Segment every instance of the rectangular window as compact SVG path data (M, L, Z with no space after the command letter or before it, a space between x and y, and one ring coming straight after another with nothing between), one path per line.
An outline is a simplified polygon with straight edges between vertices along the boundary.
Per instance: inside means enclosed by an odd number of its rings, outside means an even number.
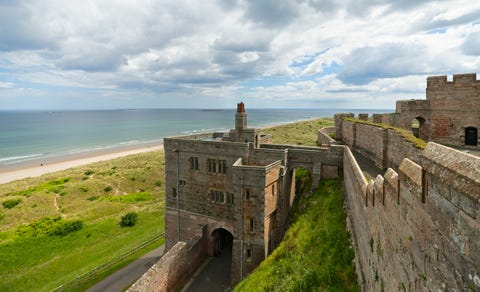
M246 258L247 260L251 260L252 256L252 250L251 248L247 248L246 251Z
M210 197L211 201L215 203L219 203L224 204L225 202L225 193L221 191L213 190L211 190L210 193Z
M218 172L222 174L226 174L226 169L227 165L226 160L218 160L219 167Z
M177 194L176 188L172 188L172 197L175 198L176 198Z
M250 200L251 196L251 193L250 188L244 188L244 194L245 200L248 200L246 201Z
M199 166L198 157L190 157L190 169L193 170L198 170L199 168Z
M216 171L216 160L214 159L209 159L207 160L208 172L211 173L215 173Z
M251 218L249 220L249 232L252 233L254 232L254 220L255 219Z
M275 196L275 184L276 183L272 184L271 192L272 196Z
M234 203L234 194L232 193L227 193L227 204L229 205L233 205Z

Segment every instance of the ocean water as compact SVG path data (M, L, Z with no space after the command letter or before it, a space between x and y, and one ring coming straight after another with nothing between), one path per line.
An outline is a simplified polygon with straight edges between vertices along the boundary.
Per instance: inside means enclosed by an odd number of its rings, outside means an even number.
M125 149L162 143L164 137L194 133L218 131L227 131L234 126L235 109L215 110L187 109L154 109L150 110L120 110L86 111L0 111L0 171L21 166L38 164L67 157L73 157L98 151L105 151ZM378 113L391 112L391 110L353 110L331 109L247 109L248 127L260 127L319 117L330 117L339 112L368 113Z

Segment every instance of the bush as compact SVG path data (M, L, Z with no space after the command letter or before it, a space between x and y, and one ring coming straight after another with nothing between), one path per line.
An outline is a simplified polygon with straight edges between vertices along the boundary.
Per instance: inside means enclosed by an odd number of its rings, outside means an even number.
M112 191L113 188L110 186L108 186L104 188L104 192L108 192Z
M20 199L10 199L12 200L7 200L2 203L3 207L10 209L14 207L19 204L22 200Z
M121 217L121 225L124 226L134 226L136 223L138 219L138 217L137 213L133 212L130 212L125 215Z
M158 180L155 182L155 186L160 187L162 186L163 182L162 180Z
M70 233L81 230L83 227L83 222L79 220L74 220L76 221L71 221L61 222L46 234L49 234L47 235L64 236Z

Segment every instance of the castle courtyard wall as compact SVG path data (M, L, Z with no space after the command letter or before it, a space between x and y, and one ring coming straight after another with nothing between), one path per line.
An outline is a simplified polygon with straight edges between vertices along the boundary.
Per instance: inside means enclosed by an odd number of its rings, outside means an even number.
M398 172L388 168L385 175L367 183L351 152L347 148L344 153L344 175L347 212L356 254L356 265L360 284L363 291L452 291L480 290L480 218L479 214L480 166L480 158L476 157L430 142L424 152L424 166L407 159L402 160Z

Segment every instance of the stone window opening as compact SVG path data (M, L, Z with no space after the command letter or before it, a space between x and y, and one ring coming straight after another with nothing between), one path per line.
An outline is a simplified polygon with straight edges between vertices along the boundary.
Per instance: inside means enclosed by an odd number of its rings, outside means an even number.
M199 170L199 166L198 157L190 157L190 169L193 170Z
M216 160L214 159L208 159L207 162L208 169L208 173L215 173L216 171Z
M210 198L212 202L221 204L225 204L225 194L223 191L211 190L210 193Z
M250 201L251 199L251 192L250 188L246 188L248 187L244 188L243 193L244 191L244 197L246 201Z
M465 145L472 146L478 146L478 129L474 127L466 127L465 130Z
M275 196L275 184L274 182L271 186L271 195L274 196Z
M252 257L252 250L251 248L247 248L246 251L246 259L247 261L251 261Z
M177 197L177 192L176 188L172 188L172 197L175 198Z
M254 232L254 227L255 223L253 218L249 218L249 233L253 234Z
M226 196L227 202L225 202L229 205L234 205L234 194L232 193L227 193L227 198Z
M218 172L222 174L226 174L227 163L226 160L218 160Z

